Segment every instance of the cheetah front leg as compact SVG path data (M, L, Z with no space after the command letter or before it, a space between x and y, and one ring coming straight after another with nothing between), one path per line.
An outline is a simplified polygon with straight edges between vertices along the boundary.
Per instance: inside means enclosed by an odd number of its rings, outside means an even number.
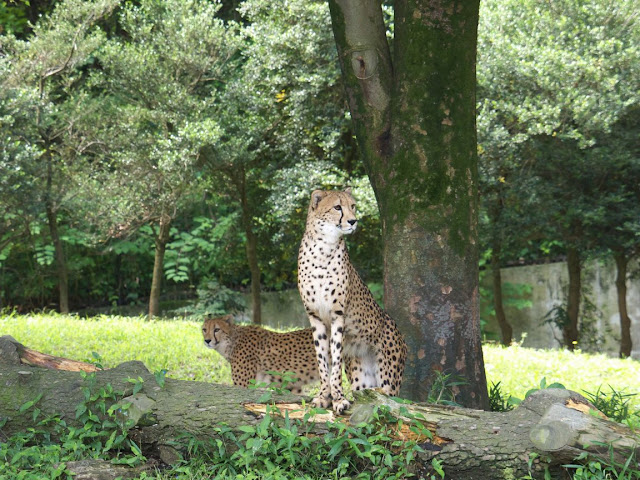
M309 312L309 319L313 332L314 343L317 357L318 369L320 380L320 389L318 394L312 401L312 405L317 408L327 408L331 406L332 402L330 383L330 378L329 367L330 363L329 354L329 341L327 335L327 328L322 320Z
M331 365L330 388L334 412L339 415L349 408L350 402L345 398L342 387L342 347L344 324L344 316L343 311L338 310L332 313L330 346L331 350Z

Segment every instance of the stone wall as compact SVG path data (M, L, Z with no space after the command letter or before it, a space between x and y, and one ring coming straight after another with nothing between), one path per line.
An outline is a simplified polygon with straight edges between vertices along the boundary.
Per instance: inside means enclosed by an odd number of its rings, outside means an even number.
M522 342L523 346L531 348L559 348L562 337L561 331L548 323L544 323L544 317L553 307L562 303L568 283L566 263L551 263L547 264L504 268L502 272L503 283L526 284L531 285L531 293L525 296L533 304L525 309L506 308L506 315L513 328L515 341ZM606 262L594 261L586 264L583 271L583 281L584 291L597 308L598 315L593 325L595 329L593 337L598 336L604 339L604 343L597 345L590 341L577 346L586 351L592 350L604 351L614 356L618 354L620 332L615 283L615 264L611 261ZM288 291L264 293L262 299L262 314L265 325L280 329L309 326L297 289ZM640 359L640 279L636 277L627 281L627 293L628 311L632 321L633 358ZM499 329L494 317L486 317L484 328L487 339L499 338ZM491 279L485 277L485 288L489 288ZM639 269L635 262L630 267L630 271ZM246 318L250 318L249 311Z
M562 304L566 294L568 282L567 268L565 263L553 263L549 264L514 267L502 269L503 283L526 284L531 286L532 290L529 296L533 306L520 310L506 307L506 315L514 330L514 340L519 341L525 336L522 343L524 347L537 348L557 348L562 337L561 331L543 320L545 316L554 306ZM592 261L585 264L582 277L583 291L595 306L597 317L594 325L597 335L604 338L605 342L595 349L614 355L619 354L620 322L617 303L617 293L615 285L616 271L614 261ZM640 279L632 278L627 281L627 292L628 312L632 322L631 328L633 347L632 357L640 359ZM500 332L494 318L484 318L487 322L485 330L489 332ZM594 350L594 345L586 343L577 347L587 351ZM638 266L636 262L630 266L630 271L637 270Z

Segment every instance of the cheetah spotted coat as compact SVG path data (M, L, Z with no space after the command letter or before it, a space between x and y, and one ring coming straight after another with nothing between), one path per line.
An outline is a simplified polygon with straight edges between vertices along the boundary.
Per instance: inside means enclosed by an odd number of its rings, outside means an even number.
M355 201L348 188L345 192L316 190L312 193L305 232L301 242L298 260L298 287L312 327L321 383L319 395L313 400L315 406L325 408L332 404L336 413L340 414L351 405L344 396L342 385L342 371L343 363L354 390L378 387L387 395L397 395L401 385L407 349L404 339L393 320L380 307L350 262L344 236L354 232L356 228Z
M318 381L319 377L311 328L283 333L272 332L257 326L241 326L233 324L230 316L205 319L202 329L205 346L214 349L230 362L233 384L245 387L249 385L250 380L255 379L257 383L276 384L280 383L280 378L266 372L292 372L297 381L288 385L288 389L297 394L301 393L303 386Z

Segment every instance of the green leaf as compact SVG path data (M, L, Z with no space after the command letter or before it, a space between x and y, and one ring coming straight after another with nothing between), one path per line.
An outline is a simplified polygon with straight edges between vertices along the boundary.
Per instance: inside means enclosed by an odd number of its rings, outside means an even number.
M335 458L336 455L341 452L342 448L342 446L348 438L344 437L340 437L342 438L337 438L331 443L332 447L328 453L328 457L331 459Z
M242 425L238 427L238 431L239 430L244 433L254 434L257 432L256 431L255 427L247 425Z

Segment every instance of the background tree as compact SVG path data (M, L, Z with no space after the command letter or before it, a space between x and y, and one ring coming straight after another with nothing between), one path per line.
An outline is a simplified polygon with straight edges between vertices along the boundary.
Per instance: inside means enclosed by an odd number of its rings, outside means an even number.
M640 106L635 106L611 128L611 132L599 137L595 145L589 152L589 156L594 159L588 163L604 162L603 175L598 181L598 185L608 190L600 193L600 198L609 199L607 204L599 203L599 208L589 219L589 235L594 238L600 249L611 252L615 262L617 271L616 284L620 322L620 357L630 357L632 351L631 322L627 307L627 282L629 262L640 253L640 171Z
M69 313L68 271L63 238L60 232L60 217L63 212L70 213L74 211L70 204L77 188L76 172L84 166L77 159L79 153L86 149L90 140L79 135L75 125L84 114L81 107L83 98L78 89L84 79L83 70L91 60L91 56L104 40L104 33L96 27L97 22L109 14L116 5L112 0L91 2L70 2L66 8L57 8L34 28L33 38L28 42L20 41L11 35L2 37L0 49L4 50L2 87L3 105L7 108L4 120L8 136L3 141L3 175L9 182L4 182L3 197L17 209L13 212L29 213L36 216L43 214L48 227L57 273L59 297L59 311Z
M593 172L607 172L606 161L598 163L592 149L633 106L638 104L638 70L634 66L638 53L638 17L632 2L609 3L595 0L585 3L564 2L544 4L537 1L517 2L508 0L483 2L479 35L479 58L478 79L481 98L479 113L480 136L486 149L503 152L491 157L504 163L512 160L511 150L518 145L519 181L509 183L522 191L527 187L526 225L521 224L524 237L552 246L550 254L566 254L569 277L567 304L563 310L561 324L565 345L572 349L579 340L581 262L597 247L597 238L588 235L593 219L616 202L615 180L611 174L597 179Z
M344 108L336 83L339 73L334 61L335 46L327 29L329 18L326 3L314 1L267 2L263 0L247 0L239 9L245 22L241 65L227 83L216 113L224 133L218 142L203 150L203 158L211 176L224 178L215 185L235 200L240 207L240 216L245 236L247 258L251 279L253 323L260 323L261 263L266 264L269 253L262 245L271 243L272 228L265 228L269 221L276 225L280 220L273 216L267 200L272 191L274 197L282 194L282 184L272 181L278 171L300 162L323 159L337 155L337 144L344 126Z
M194 0L165 2L143 1L137 6L129 5L123 9L120 19L120 27L126 34L113 39L102 48L97 57L103 68L93 76L93 88L100 89L106 97L96 112L96 123L100 124L106 148L102 171L108 179L102 195L110 220L118 224L118 233L149 223L154 225L155 259L149 301L149 318L158 315L166 247L170 240L172 224L184 206L183 202L197 186L200 149L218 141L220 128L214 119L218 100L217 93L233 66L232 59L239 47L237 31L215 16L220 4Z
M366 168L378 201L384 240L385 304L392 317L396 319L408 342L409 354L401 396L425 400L437 371L463 377L467 382L460 386L456 400L468 406L487 408L488 401L481 346L478 308L477 181L475 122L475 52L479 2L446 1L435 4L422 1L399 1L394 4L393 56L388 45L382 11L378 2L368 1L356 3L337 0L330 2L334 32L352 119Z

